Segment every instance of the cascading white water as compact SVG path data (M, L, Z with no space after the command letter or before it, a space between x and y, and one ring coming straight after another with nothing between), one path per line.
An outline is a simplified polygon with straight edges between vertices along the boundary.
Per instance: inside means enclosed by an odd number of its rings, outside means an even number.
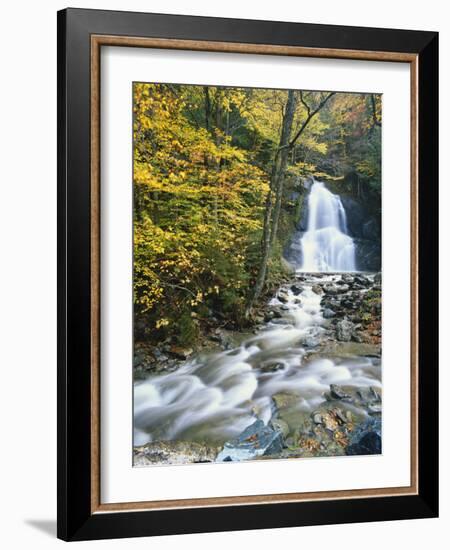
M312 411L325 400L324 394L333 383L362 388L381 388L381 367L373 358L359 357L343 360L327 358L305 359L305 342L312 338L320 338L324 331L320 295L312 291L314 284L340 280L342 275L312 276L299 295L295 295L289 287L281 288L269 305L283 311L283 316L268 322L255 334L250 336L234 349L199 356L186 362L175 372L152 376L135 384L134 395L134 445L142 445L150 441L171 440L224 442L238 435L258 418L266 423L271 419L273 411L272 396L285 393L294 393L297 401L292 405L295 415Z
M356 271L355 256L355 246L353 240L348 234L346 215L340 197L330 192L321 181L314 181L308 199L308 221L307 230L303 235L300 241L302 253L302 264L300 270L307 272L343 272Z

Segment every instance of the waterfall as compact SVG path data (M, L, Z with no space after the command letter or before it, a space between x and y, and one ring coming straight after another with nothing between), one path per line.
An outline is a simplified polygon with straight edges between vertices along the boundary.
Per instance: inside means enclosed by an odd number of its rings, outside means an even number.
M307 230L300 239L300 245L302 256L301 271L310 272L337 272L356 271L355 258L355 246L353 240L348 234L346 214L339 196L332 193L326 188L323 182L314 180L308 199L308 219Z

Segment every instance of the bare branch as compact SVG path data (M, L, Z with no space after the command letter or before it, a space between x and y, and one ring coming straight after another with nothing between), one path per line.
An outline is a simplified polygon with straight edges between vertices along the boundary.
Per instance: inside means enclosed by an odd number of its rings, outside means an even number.
M313 117L322 109L332 96L334 96L336 92L330 92L319 104L314 110L310 112L298 131L297 132L293 139L289 142L288 147L291 148L295 145L295 143L306 128Z
M308 118L311 114L311 110L310 107L306 102L303 96L303 92L301 91L299 92L300 100L301 102L306 109L307 110Z

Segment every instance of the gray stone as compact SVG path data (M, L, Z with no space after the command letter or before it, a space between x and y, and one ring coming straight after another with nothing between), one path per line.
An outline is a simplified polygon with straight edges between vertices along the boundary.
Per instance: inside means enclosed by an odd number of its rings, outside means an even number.
M326 320L327 319L334 317L336 315L335 311L329 308L325 308L323 311L323 316Z
M332 398L337 399L343 399L348 398L351 396L345 392L341 387L335 384L331 384L330 387L330 394Z
M261 372L267 372L271 373L272 372L276 372L283 369L285 365L283 363L279 362L274 362L276 363L271 363L263 365L260 368Z
M169 352L174 356L177 358L185 360L186 359L193 353L193 349L191 348L187 348L179 346L171 346Z
M340 293L340 289L337 286L333 285L326 285L324 288L324 292L328 295L335 295Z
M274 455L280 453L283 448L283 436L282 431L268 425L266 426L262 420L258 419L253 424L249 426L235 439L226 443L217 457L216 461L240 461L253 459L257 457Z
M364 455L381 454L382 450L382 444L381 435L373 431L365 433L358 442L348 446L346 450L346 455Z
M154 357L160 362L167 361L169 358L166 354L162 352L157 348L155 348L153 352Z
M340 321L336 325L336 336L337 340L342 341L349 342L352 338L354 324L345 319Z
M348 284L339 284L341 285L337 287L337 290L341 293L343 293L348 292L350 288Z
M304 289L303 288L301 285L297 284L293 284L292 286L291 284L291 291L292 291L294 295L298 295L302 293Z
M276 430L280 431L283 435L283 437L287 437L289 433L290 429L288 423L282 419L280 418L275 418L270 421L270 423L274 430Z
M219 448L194 442L172 441L158 441L156 442L151 442L145 445L134 448L133 459L134 466L147 466L151 464L182 464L191 463L214 462L216 458Z
M313 422L316 424L322 424L322 415L319 413L314 413L313 416Z

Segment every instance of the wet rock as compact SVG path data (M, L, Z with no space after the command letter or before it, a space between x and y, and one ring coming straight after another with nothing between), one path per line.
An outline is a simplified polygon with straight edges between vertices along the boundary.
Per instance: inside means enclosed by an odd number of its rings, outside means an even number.
M282 318L282 314L278 309L274 309L266 312L265 317L265 321L268 322L274 319L278 319Z
M278 299L281 303L286 304L289 300L288 295L283 292L279 292L277 296Z
M292 286L291 284L291 291L292 291L294 295L298 295L302 293L304 289L303 288L301 285L297 284L293 284Z
M340 409L336 408L333 412L339 424L346 424L349 420L346 414L345 416L344 414ZM348 414L351 411L347 411Z
M279 410L287 407L294 406L298 402L299 398L297 395L288 393L277 393L272 396L272 399L277 410Z
M275 418L270 421L270 424L273 429L281 432L284 438L285 438L289 435L290 430L289 426L287 422L280 418Z
M172 441L159 441L157 442L151 442L143 446L135 447L133 454L133 462L134 466L147 466L151 464L182 464L191 463L214 462L219 451L219 447L210 446L194 442Z
M321 413L314 413L312 417L315 424L322 424L322 417Z
M381 418L370 418L365 422L361 423L355 430L351 436L350 443L346 450L346 455L360 455L381 454L382 450L381 427Z
M284 368L284 364L280 362L274 362L276 363L264 364L260 367L260 371L262 372L269 373L276 372L281 370Z
M378 433L374 432L369 432L364 434L358 442L348 446L346 450L346 455L364 455L381 454L382 450L382 442L381 437Z
M358 356L380 358L381 356L381 349L380 345L368 343L357 343L352 341L346 342L340 342L331 340L333 341L326 342L320 350L321 355L336 358L344 359Z
M337 340L347 342L352 339L354 324L345 319L340 321L336 325L336 336Z
M374 283L377 284L381 284L382 280L382 276L381 272L379 272L375 274L374 279Z
M191 348L184 347L178 346L171 346L169 350L170 353L174 356L179 359L186 360L193 353L193 349Z
M321 342L319 339L312 336L309 336L305 338L302 343L303 343L304 347L309 348L315 348L319 346Z
M371 283L370 279L361 275L357 275L354 279L355 283L356 283L362 286L362 287L369 286Z
M348 398L351 396L343 390L343 388L335 384L331 384L330 387L330 394L333 399L343 399Z
M334 317L336 314L337 313L330 308L325 308L322 314L325 319L329 319Z
M281 430L268 425L266 426L263 421L258 419L253 424L248 427L235 439L226 443L217 457L216 461L238 461L247 460L262 456L268 456L280 453L283 448L283 435Z
M294 447L296 443L295 438L293 437L288 437L285 441L285 445L288 447Z
M266 312L264 316L264 320L266 323L269 322L275 318L275 312L272 310L270 310Z
M343 274L341 278L341 281L344 283L350 284L353 282L354 278L354 276L350 274Z
M374 387L370 387L370 389L369 390L371 395L375 401L381 401L381 397L379 393L378 393Z
M325 292L324 291L321 285L320 285L317 284L312 286L312 291L316 294L321 295Z
M155 348L153 352L154 357L160 362L163 362L168 360L169 359L168 355L167 355L157 348Z
M151 370L156 364L157 360L155 356L151 353L147 353L141 350L137 350L134 356L133 361L133 367L144 370Z
M337 287L338 291L338 292L343 293L348 292L350 290L350 286L346 284L341 284L341 285Z
M337 286L333 285L325 285L323 289L326 294L329 295L335 295L340 293L340 289Z
M381 405L377 404L373 404L375 405L369 405L368 410L370 415L371 414L379 414L382 412L382 408Z

